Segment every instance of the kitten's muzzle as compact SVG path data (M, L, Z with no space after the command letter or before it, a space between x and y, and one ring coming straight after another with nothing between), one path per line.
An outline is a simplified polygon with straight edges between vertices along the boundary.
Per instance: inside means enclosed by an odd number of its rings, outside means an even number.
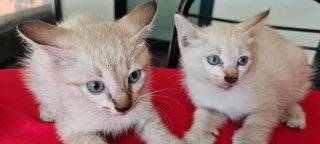
M225 74L224 79L225 81L231 84L236 82L238 79L238 71L236 67L231 66L227 67L224 71Z
M225 76L224 78L226 82L230 83L231 84L236 82L238 78L237 77L233 77Z
M121 94L123 95L119 95L113 98L112 101L114 104L116 111L119 111L117 112L123 113L127 111L131 108L132 104L131 96L127 94Z

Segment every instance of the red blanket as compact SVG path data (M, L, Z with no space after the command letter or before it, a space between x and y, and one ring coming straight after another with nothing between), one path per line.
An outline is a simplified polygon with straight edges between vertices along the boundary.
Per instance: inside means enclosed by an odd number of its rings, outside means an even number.
M1 70L0 75L0 144L57 144L61 143L55 132L53 124L42 122L39 118L37 106L32 96L25 88L21 80L20 70ZM183 137L185 131L187 131L191 125L192 121L192 115L194 108L190 102L185 91L181 86L180 81L181 75L177 70L161 69L154 68L153 71L152 90L163 90L154 95L153 103L159 108L159 113L170 130L179 137ZM280 124L275 130L272 136L271 143L274 144L320 144L320 92L311 91L306 99L301 102L307 118L307 125L306 129L301 131L288 128ZM240 123L228 122L220 131L220 136L218 137L217 144L231 144L231 139L234 131L240 127ZM131 131L118 137L109 139L110 143L117 144L142 144L143 142L136 137Z

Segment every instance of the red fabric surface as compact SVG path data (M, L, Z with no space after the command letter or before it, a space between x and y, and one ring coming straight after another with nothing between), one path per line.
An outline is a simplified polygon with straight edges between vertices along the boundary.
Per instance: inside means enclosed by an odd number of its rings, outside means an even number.
M20 70L1 70L0 75L0 144L57 144L61 143L55 133L55 130L52 124L40 121L38 113L37 105L34 101L32 95L25 89L21 80ZM176 70L162 69L155 68L153 70L152 91L158 91L154 96L153 102L159 110L159 113L170 130L178 136L183 137L184 132L188 130L191 125L194 108L188 98L179 81L182 75ZM275 130L272 136L271 143L274 144L320 144L320 111L320 92L311 91L308 97L303 101L301 103L306 113L307 121L307 125L306 129L301 131L288 128L280 124ZM231 144L231 139L234 131L240 127L240 123L228 122L220 131L220 136L218 137L217 144ZM120 136L109 140L113 144L142 144L143 142L136 137L132 132Z

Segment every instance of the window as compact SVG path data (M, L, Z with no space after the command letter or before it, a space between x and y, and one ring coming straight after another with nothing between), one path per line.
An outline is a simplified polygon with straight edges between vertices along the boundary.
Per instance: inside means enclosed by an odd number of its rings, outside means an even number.
M16 12L19 11L32 8L41 6L50 2L50 0L0 0L0 16L11 14Z

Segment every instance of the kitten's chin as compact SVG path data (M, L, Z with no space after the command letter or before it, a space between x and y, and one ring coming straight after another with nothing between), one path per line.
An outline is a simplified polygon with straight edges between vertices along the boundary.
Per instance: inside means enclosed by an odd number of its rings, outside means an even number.
M223 84L218 84L217 86L222 89L225 90L230 90L233 86L233 84L225 83L221 83Z

